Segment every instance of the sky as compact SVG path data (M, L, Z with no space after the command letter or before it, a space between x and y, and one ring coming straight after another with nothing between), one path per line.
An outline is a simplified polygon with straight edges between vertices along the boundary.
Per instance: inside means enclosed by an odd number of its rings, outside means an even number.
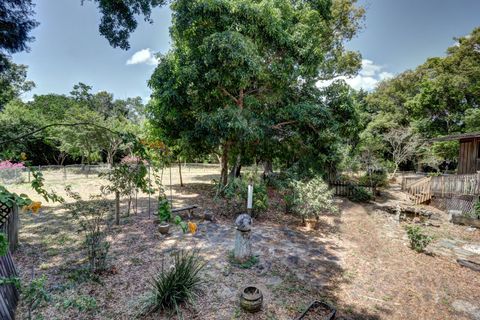
M147 82L156 66L155 53L166 53L170 47L169 27L171 23L171 11L167 8L156 8L153 14L153 24L142 21L130 39L131 48L127 51L112 48L98 32L100 15L93 1L86 1L81 6L81 0L35 0L36 19L41 24L31 33L36 39L30 45L31 51L13 55L14 62L29 65L28 77L36 83L36 88L22 97L27 101L35 94L55 93L68 94L75 83L82 82L92 86L94 92L105 90L114 93L115 98L122 99L139 96L146 101L150 94ZM356 89L372 90L379 81L420 65L429 57L444 55L447 48L455 44L454 37L464 36L480 25L480 0L359 0L359 4L366 7L366 16L363 28L353 40L347 44L347 49L359 51L362 55L362 69L357 76L346 81Z

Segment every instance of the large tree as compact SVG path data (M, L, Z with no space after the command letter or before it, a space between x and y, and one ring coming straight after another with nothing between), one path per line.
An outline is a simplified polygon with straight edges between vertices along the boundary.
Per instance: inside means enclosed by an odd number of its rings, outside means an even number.
M324 104L315 93L317 81L355 73L359 66L359 54L344 50L344 41L350 39L358 29L363 10L356 7L354 0L280 1L261 0L257 1L236 0L196 1L177 0L172 2L173 22L171 30L173 49L162 57L149 83L153 90L152 101L149 107L151 120L162 138L168 141L184 141L200 153L216 152L221 160L221 182L226 185L228 177L228 163L232 153L255 149L252 153L262 155L261 149L275 147L275 141L270 140L288 127L307 128L314 132L320 132L327 126Z
M475 28L470 35L456 39L457 44L447 49L446 57L438 57L430 58L424 63L413 70L409 70L381 83L376 90L367 97L363 112L370 121L362 135L365 139L363 145L382 144L382 136L394 128L416 132L424 139L456 133L480 130L477 119L480 102L480 28ZM458 143L438 143L428 152L419 152L418 155L425 154L431 159L436 158L450 161L452 154L458 153ZM389 144L383 144L383 148L377 148L378 156L392 160L391 156L393 149Z

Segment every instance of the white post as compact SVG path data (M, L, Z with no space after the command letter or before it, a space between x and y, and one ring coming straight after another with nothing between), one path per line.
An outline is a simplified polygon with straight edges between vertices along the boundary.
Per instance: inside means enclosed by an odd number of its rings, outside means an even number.
M248 187L248 191L247 206L247 210L250 212L252 210L253 200L253 185L249 184Z

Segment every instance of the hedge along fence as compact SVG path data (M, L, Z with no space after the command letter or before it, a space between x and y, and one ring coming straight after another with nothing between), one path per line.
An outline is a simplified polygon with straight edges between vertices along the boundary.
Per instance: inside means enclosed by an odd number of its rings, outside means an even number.
M18 274L13 261L11 253L17 249L18 243L19 215L17 206L11 208L0 202L0 232L6 233L9 244L9 252L4 256L0 256L0 278L7 279L18 277ZM19 292L17 288L14 284L0 284L0 319L11 320L15 319L15 312L19 298Z

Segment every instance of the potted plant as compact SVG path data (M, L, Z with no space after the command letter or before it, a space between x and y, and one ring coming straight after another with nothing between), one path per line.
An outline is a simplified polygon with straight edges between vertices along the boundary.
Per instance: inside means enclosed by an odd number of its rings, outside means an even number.
M172 217L171 214L171 210L170 205L167 198L165 197L161 197L163 198L159 198L157 214L159 223L158 227L158 231L163 235L168 234L170 226L170 222Z

